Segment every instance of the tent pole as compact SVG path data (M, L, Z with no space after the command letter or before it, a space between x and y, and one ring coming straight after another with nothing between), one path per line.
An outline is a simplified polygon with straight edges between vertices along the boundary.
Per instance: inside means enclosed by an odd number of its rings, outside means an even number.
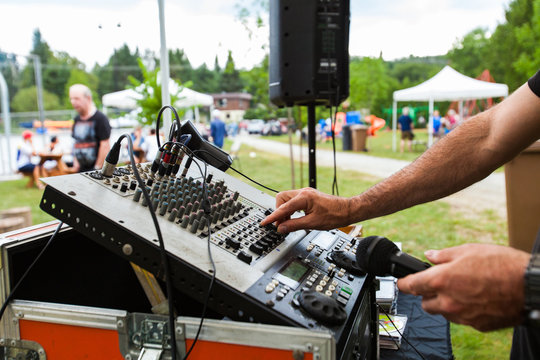
M459 111L460 121L461 123L464 119L463 114L464 116L463 111L464 111L463 106L463 100L460 100L459 103Z
M170 86L169 81L170 76L168 52L166 44L165 16L164 5L164 0L158 0L160 33L160 57L161 79L162 102L162 106L171 105L169 86ZM168 134L172 121L171 111L168 110L163 113L163 119L162 126L165 130L165 134Z
M396 152L396 139L397 119L397 101L394 100L393 102L392 123L392 128L393 132L392 139L392 148L393 152Z
M432 146L433 142L433 117L434 103L433 98L430 97L429 102L429 111L428 130L428 148Z

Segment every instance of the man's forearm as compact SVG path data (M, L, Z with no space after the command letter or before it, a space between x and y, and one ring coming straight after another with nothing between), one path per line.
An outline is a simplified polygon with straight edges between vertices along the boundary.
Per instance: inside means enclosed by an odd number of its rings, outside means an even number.
M515 92L519 94L508 99L499 105L468 120L451 132L410 165L356 197L351 198L350 211L351 223L389 214L415 205L438 199L458 191L484 178L520 152L524 146L538 138L538 126L528 129L525 125L538 120L538 116L534 115L530 108L538 107L538 100L528 88L523 87ZM519 108L521 104L522 110L510 113L511 109ZM527 108L528 101L535 103Z
M100 141L100 144L97 158L95 163L95 167L100 169L103 165L106 156L110 149L110 143L109 139L105 140Z

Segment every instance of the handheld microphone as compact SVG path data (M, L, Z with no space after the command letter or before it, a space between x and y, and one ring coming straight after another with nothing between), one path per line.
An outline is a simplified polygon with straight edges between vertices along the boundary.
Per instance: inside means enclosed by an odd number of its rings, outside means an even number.
M188 120L187 120L181 124L181 133L191 135L191 140L185 145L190 149L191 149L196 157L217 168L222 171L226 171L232 163L232 159L226 152L202 138L201 135L192 123Z
M378 236L371 236L365 238L360 241L357 248L356 257L357 263L360 268L366 272L378 276L386 276L390 275L399 278L421 271L428 269L431 265L407 254L400 251L398 247L391 241L386 238Z

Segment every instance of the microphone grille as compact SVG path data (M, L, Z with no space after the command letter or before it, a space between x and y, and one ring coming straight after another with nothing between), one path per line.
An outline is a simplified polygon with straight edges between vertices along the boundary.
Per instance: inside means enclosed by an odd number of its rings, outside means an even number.
M386 238L378 236L370 236L361 240L358 245L356 254L358 266L363 270L368 273L379 276L385 276L390 273L391 264L389 260L390 256L399 250L395 244ZM369 247L374 243L372 242L376 242L373 246L370 253L368 254Z

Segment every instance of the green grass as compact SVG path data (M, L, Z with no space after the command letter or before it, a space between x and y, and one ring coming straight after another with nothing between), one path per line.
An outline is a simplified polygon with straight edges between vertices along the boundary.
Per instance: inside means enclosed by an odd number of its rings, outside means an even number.
M417 206L395 214L363 222L364 235L383 235L394 241L403 242L403 250L423 259L423 252L431 248L440 248L457 245L468 242L481 242L501 244L507 244L507 233L506 222L491 212L484 211L473 218L452 210L447 203L440 201ZM452 342L456 359L470 359L485 360L508 359L512 334L510 329L484 334L469 327L452 324L451 329ZM234 167L260 182L277 190L286 190L292 188L289 159L272 154L261 152L243 145L239 155L240 162L235 162ZM25 187L27 179L12 181L0 182L0 192L3 196L0 209L30 205L34 224L50 221L52 217L41 211L39 207L42 191ZM356 172L339 170L338 174L340 195L351 196L360 193L376 183L376 178ZM317 172L318 189L331 194L332 168L318 167ZM299 164L296 164L296 188L300 187L299 176ZM304 186L307 186L307 166L304 164ZM226 149L230 146L231 142L227 140ZM250 153L255 153L256 157L250 157Z
M43 191L36 188L27 188L25 187L28 181L28 178L17 180L0 182L0 194L2 194L2 200L0 204L0 210L3 210L16 207L28 206L31 208L32 218L32 224L39 224L53 220L54 218L42 211L39 207L39 205Z
M413 151L409 152L405 149L404 153L399 153L400 139L400 132L396 132L397 140L397 152L392 151L392 131L384 130L379 130L376 134L376 136L371 136L367 138L366 146L368 150L366 154L379 157L383 157L409 161L412 161L422 154L426 147L420 145L413 147ZM428 136L426 129L419 129L414 131L416 141L421 141L427 144ZM324 142L317 142L316 147L321 149L332 150L332 140ZM288 135L283 135L279 136L265 137L270 140L274 140L288 143ZM341 138L336 137L336 151L342 151L343 147ZM293 135L293 144L299 144L299 138ZM307 146L305 140L303 145Z
M508 244L506 221L489 211L480 212L473 218L452 210L448 204L440 201L421 205L387 216L363 222L364 235L381 235L402 243L405 251L423 259L423 252L432 248L436 249L463 244L469 242L481 242L499 244ZM489 333L481 333L470 327L452 324L451 332L454 354L457 360L466 359L485 360L508 359L511 345L512 333L511 328ZM239 155L240 161L232 165L238 169L240 164L242 172L258 181L277 190L286 190L292 188L289 160L274 154L265 153L243 145ZM358 194L376 183L377 178L351 171L338 171L340 195L347 196ZM330 193L333 173L331 168L318 167L317 172L317 182L319 190ZM297 188L299 187L299 164L296 164ZM307 181L307 166L304 166L304 187ZM256 154L255 158L249 157L250 153Z

